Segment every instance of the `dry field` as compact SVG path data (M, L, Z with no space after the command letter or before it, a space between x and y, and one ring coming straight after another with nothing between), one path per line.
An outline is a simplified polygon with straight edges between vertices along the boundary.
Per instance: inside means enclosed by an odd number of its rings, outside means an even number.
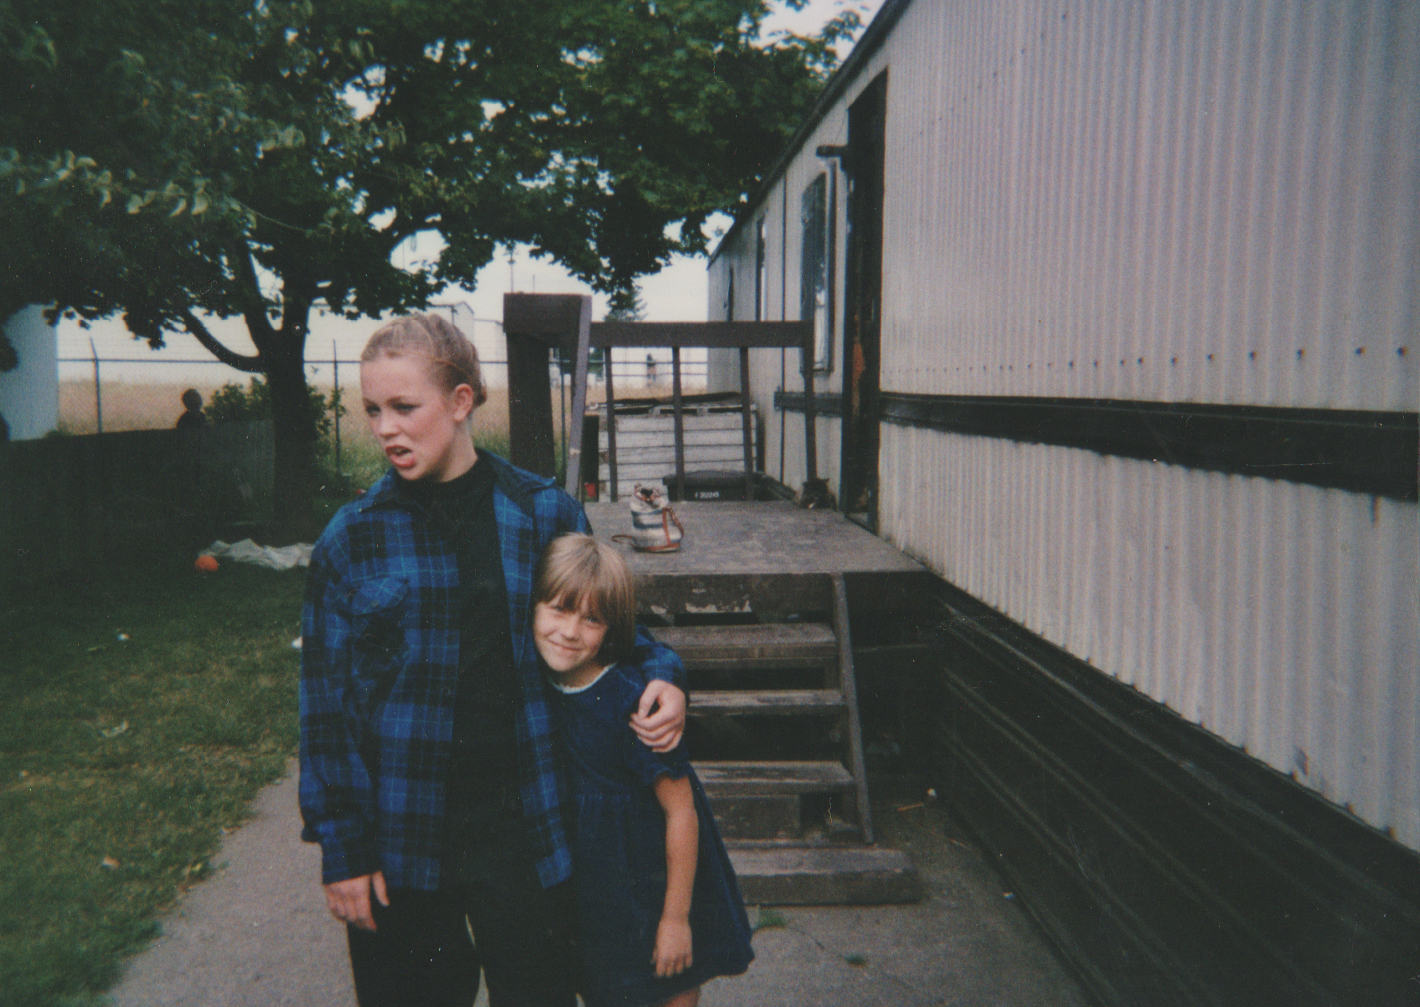
M102 386L103 427L105 432L171 428L184 410L179 398L189 384L134 384L110 381ZM94 387L92 381L66 380L59 383L59 416L62 429L71 434L91 434L97 431ZM217 386L196 386L206 401Z
M105 432L170 428L184 411L179 398L188 387L196 387L206 402L220 385L191 385L184 383L134 383L110 381L102 385L103 428ZM71 434L91 434L97 431L94 388L91 380L65 380L60 383L60 421L62 429ZM474 437L498 433L505 435L508 428L508 402L506 388L489 389L489 401L474 414ZM342 438L346 444L357 444L370 438L361 410L358 383L342 383L347 412L341 423ZM588 405L600 404L605 398L605 386L598 384L588 388ZM687 395L703 391L703 382L687 383L683 389ZM669 396L671 386L658 384L648 391L653 394ZM622 392L623 396L645 396L648 389L634 388ZM554 402L554 421L560 421L560 415ZM563 399L570 409L570 388ZM316 384L322 391L328 392L330 385ZM246 380L234 382L246 387Z
M103 428L105 432L171 428L182 413L181 394L189 387L196 387L206 402L220 385L207 386L176 383L147 383L107 382L102 387ZM94 389L91 381L69 380L60 383L60 424L70 434L92 434L97 430ZM475 437L500 433L506 436L508 425L508 403L506 389L490 389L488 402L475 413L473 428ZM373 441L361 410L359 384L341 383L347 412L341 421L342 442L351 445ZM324 393L329 391L329 385L317 385Z

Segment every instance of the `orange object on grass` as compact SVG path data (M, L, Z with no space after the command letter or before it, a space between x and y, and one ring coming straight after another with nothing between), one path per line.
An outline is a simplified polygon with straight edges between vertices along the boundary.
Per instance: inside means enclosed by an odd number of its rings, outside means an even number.
M215 557L208 555L202 555L197 558L194 565L198 571L209 572L216 571L219 565Z

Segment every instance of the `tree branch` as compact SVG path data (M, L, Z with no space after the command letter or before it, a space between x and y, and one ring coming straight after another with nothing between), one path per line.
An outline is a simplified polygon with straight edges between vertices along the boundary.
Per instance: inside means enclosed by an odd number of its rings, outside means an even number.
M267 306L261 293L259 280L252 262L250 250L245 241L235 241L229 251L229 259L237 286L236 297L239 303L252 340L259 353L274 332L266 313Z
M181 316L185 328L210 352L222 363L247 373L264 373L265 369L264 359L259 355L249 356L236 353L229 349L215 338L200 319L189 309L184 309Z

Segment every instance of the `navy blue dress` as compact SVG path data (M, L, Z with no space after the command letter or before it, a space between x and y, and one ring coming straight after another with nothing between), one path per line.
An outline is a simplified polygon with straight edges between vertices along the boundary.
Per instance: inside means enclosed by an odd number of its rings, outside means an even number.
M657 754L638 740L627 724L645 686L636 670L614 665L589 687L571 692L556 691L554 701L572 772L575 807L573 826L573 877L584 978L582 994L588 1007L651 1007L712 978L743 973L753 958L748 922L739 888L702 788L690 766L683 743L670 753ZM660 774L690 778L699 824L699 846L690 917L693 965L684 972L666 979L655 978L652 956L666 891L665 816L651 786Z

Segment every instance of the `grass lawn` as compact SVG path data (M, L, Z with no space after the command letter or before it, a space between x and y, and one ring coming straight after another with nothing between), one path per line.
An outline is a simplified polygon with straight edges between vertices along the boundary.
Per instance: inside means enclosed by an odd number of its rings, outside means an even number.
M0 614L0 865L0 1003L10 1007L91 1004L117 978L122 959L158 931L157 916L183 888L206 874L222 833L240 823L256 790L279 776L296 747L298 654L290 645L298 633L303 571L280 573L227 563L215 574L199 575L185 564L142 571L95 571L81 582L45 587Z

